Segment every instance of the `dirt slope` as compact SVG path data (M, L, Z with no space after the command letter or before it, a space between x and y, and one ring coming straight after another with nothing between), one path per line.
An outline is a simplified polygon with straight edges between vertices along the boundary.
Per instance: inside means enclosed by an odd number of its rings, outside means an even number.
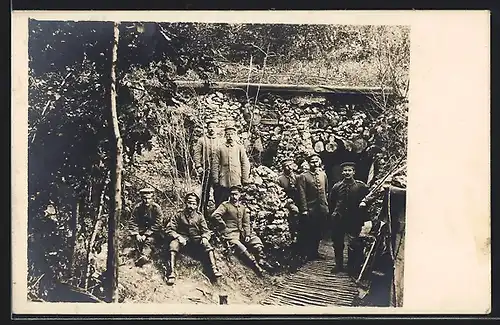
M119 280L120 301L127 303L146 303L219 304L219 295L228 295L228 304L257 304L271 294L274 287L283 281L283 277L279 275L266 275L260 279L253 270L234 256L229 259L217 252L216 256L219 268L223 276L215 282L211 282L200 260L187 255L181 255L177 262L177 270L178 277L175 284L171 286L166 284L166 263L160 258L155 262L139 267L135 266L132 258L128 257L127 250L120 255ZM106 255L104 248L98 258L99 265L105 267Z

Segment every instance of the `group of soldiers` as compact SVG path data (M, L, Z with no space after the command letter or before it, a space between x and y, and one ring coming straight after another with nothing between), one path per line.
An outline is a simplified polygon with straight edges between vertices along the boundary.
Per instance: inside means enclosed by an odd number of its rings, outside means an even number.
M294 159L287 159L282 163L283 173L279 178L278 182L295 204L296 208L291 208L290 222L292 232L296 234L296 253L305 260L325 259L319 252L319 244L328 232L332 238L335 257L335 265L331 272L336 273L345 271L354 276L356 268L359 264L362 253L355 244L364 224L370 220L367 210L367 204L370 200L368 196L369 192L368 186L363 182L354 178L355 172L355 162L345 162L340 165L343 179L328 189L328 178L322 166L321 156L313 152L301 165L299 174L295 173L293 167ZM344 267L344 248L346 241L348 245L348 255L347 268Z
M234 123L227 123L224 128L224 139L220 139L216 134L217 121L209 118L206 122L206 132L199 138L194 147L194 158L195 168L201 182L201 195L193 192L184 195L184 208L171 217L166 226L162 225L163 215L160 207L152 199L154 190L148 188L141 190L142 201L132 210L132 225L130 232L140 256L137 261L138 266L149 262L152 247L165 236L169 239L170 267L167 282L172 285L176 278L175 266L177 255L182 248L188 245L195 245L205 251L208 256L211 268L215 277L223 276L218 269L213 247L210 242L212 231L208 228L207 219L211 220L230 248L248 260L256 272L261 276L270 265L266 262L261 239L253 232L247 208L240 200L242 188L250 182L250 162L245 148L236 138L236 129ZM365 183L355 179L355 164L347 161L341 165L343 178L329 189L327 176L322 167L321 157L317 154L313 154L300 164L300 172L294 170L294 158L289 158L282 162L283 172L277 181L294 203L290 207L290 220L291 230L296 238L295 247L296 254L306 260L323 258L318 250L320 242L324 235L324 229L331 230L335 255L335 266L333 272L344 272L343 256L345 236L349 245L347 271L352 273L354 269L354 246L350 244L359 234L364 222L369 220L366 211L368 187ZM210 193L213 192L215 208L209 209Z

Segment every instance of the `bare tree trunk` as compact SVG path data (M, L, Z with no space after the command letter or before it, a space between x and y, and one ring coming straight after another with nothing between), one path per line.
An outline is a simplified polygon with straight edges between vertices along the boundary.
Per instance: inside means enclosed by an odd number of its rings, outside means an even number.
M108 228L108 245L107 268L107 275L109 294L108 298L109 302L118 302L118 294L117 290L118 286L118 245L117 230L121 213L122 205L121 195L122 183L123 155L123 146L120 134L116 104L116 76L117 54L119 35L119 23L114 22L114 37L112 55L111 86L111 119L110 123L113 127L114 138L114 142L116 146L114 152L114 165L111 169L111 199Z
M90 268L91 264L90 257L93 255L92 250L99 230L102 222L101 218L103 213L104 203L104 198L108 182L106 179L101 193L99 206L97 215L96 219L89 243L87 247L86 257L85 272L85 289L88 289L88 285L90 276Z
M77 261L78 249L77 245L79 234L79 229L78 224L79 226L80 212L80 199L76 196L71 225L72 233L71 243L72 249L71 274L71 281L74 285L78 285L78 279L79 277L77 273L78 269Z

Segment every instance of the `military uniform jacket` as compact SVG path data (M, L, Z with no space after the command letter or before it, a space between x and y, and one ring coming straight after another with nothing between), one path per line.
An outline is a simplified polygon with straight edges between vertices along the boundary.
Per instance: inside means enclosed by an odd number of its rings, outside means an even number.
M329 206L333 216L333 221L338 224L345 226L347 231L354 233L359 232L364 221L367 221L368 217L364 210L358 207L363 198L368 194L369 190L368 186L364 182L354 179L350 181L344 179L344 180L337 182L332 188L329 197Z
M180 211L173 216L172 217L167 225L166 232L168 236L175 239L181 236L194 239L199 239L203 238L210 239L211 235L211 231L209 229L206 221L204 217L199 212L195 211L189 211L185 209Z
M320 211L324 213L328 213L327 190L328 179L325 172L320 170L318 171L307 171L300 175L297 180L297 185L299 197L299 211L302 212Z
M161 208L159 205L153 202L147 207L142 201L141 203L137 204L132 211L132 218L129 229L131 235L137 235L137 234L150 236L155 233L158 234L161 229L161 224L163 220L163 216Z
M251 236L251 228L249 215L245 206L241 204L235 205L228 201L225 201L213 212L212 217L216 220L218 224L222 225L224 229L224 236L228 239L235 239L239 240L241 235L244 237Z
M243 145L238 143L235 141L230 145L226 143L219 146L214 160L213 173L215 180L219 185L228 188L232 186L241 185L244 183L248 182L250 171L250 163L245 149Z
M206 135L199 138L195 144L194 147L193 159L194 159L195 168L203 167L207 171L211 172L213 168L213 161L215 158L216 152L220 144L220 139L215 136Z
M288 197L291 198L296 204L298 201L298 193L296 184L297 182L297 177L295 174L287 175L283 174L278 178L277 182L284 190Z

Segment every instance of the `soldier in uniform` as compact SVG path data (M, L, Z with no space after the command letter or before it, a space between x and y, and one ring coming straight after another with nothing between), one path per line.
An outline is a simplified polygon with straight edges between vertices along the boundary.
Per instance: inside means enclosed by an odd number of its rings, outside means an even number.
M209 241L211 237L211 232L203 215L196 210L200 200L197 194L193 193L188 193L185 197L185 208L173 216L170 220L167 226L166 233L172 239L169 245L170 257L170 273L168 276L168 284L173 284L176 278L175 265L177 255L182 248L189 244L199 245L208 255L214 277L222 276L217 267L213 248Z
M141 266L149 262L151 257L152 250L154 246L161 238L161 225L163 220L163 216L161 208L158 204L153 201L153 197L154 189L148 188L140 189L141 201L133 209L131 214L132 216L129 229L129 233L134 243L136 249L140 256L136 262L136 265Z
M309 156L309 160L310 170L303 173L297 180L297 186L299 195L300 229L301 237L303 238L301 246L304 255L309 259L315 259L322 258L318 251L323 229L328 212L327 192L328 180L326 174L321 168L322 163L319 155L315 153Z
M292 236L296 238L295 246L297 246L298 240L297 236L299 224L298 217L299 212L298 207L297 175L295 173L293 169L293 159L287 157L282 163L283 173L278 177L277 181L278 185L283 188L288 198L292 200L292 204L287 204L287 206L291 212L289 216L289 223ZM297 251L298 247L295 247Z
M250 166L250 162L244 146L236 141L236 129L233 123L227 123L225 129L225 136L226 140L225 144L220 145L215 155L213 172L217 186L215 201L216 207L229 198L229 192L231 187L244 185L249 182Z
M240 201L241 190L240 186L232 186L230 189L230 196L228 201L224 201L213 213L212 216L220 228L224 238L231 247L236 249L243 256L247 258L260 276L264 273L262 267L269 267L265 260L265 256L263 252L263 244L260 238L253 233L251 228L250 219L246 207ZM252 253L248 252L249 247Z
M208 119L206 122L207 134L206 134L199 138L194 147L194 152L193 157L196 171L202 182L201 193L201 210L207 217L207 209L210 196L210 192L214 186L214 175L212 174L213 168L213 160L215 157L215 153L220 143L220 141L215 133L215 128L217 121L214 119Z
M354 179L355 171L355 164L352 162L346 162L341 164L343 180L334 184L330 192L329 199L329 205L331 213L331 220L332 236L335 255L335 266L331 271L335 273L344 271L343 256L345 241L345 237L347 237L348 251L348 257L347 270L350 275L354 275L356 264L355 256L356 252L353 246L354 240L358 237L364 222L369 220L366 209L366 201L364 200L370 190L364 182Z
M300 165L300 174L298 175L301 175L310 170L310 168L309 164L307 160L304 160Z

